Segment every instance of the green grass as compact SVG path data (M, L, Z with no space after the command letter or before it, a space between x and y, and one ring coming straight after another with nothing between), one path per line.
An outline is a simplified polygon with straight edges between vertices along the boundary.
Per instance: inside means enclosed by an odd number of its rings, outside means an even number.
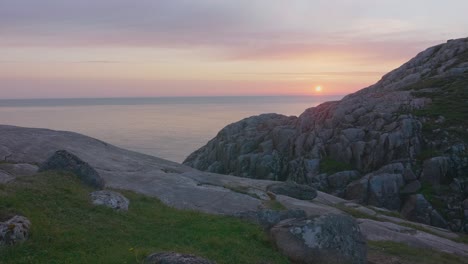
M263 206L267 209L269 209L277 211L282 211L288 209L285 206L278 201L276 200L268 200L263 202Z
M417 264L421 263L428 264L464 264L468 263L468 259L449 254L431 250L427 249L418 248L410 247L404 244L400 243L385 241L368 241L369 253L371 255L375 255L394 256L398 258L398 263L406 264L407 263Z
M468 72L460 76L439 78L430 78L407 87L405 88L408 90L414 90L412 94L417 97L427 97L432 99L432 103L426 108L413 112L417 115L436 119L437 117L442 116L447 120L440 124L436 124L430 123L425 125L430 127L425 130L432 130L433 127L439 127L452 132L465 139L467 138L467 133L462 129L467 127L468 123ZM440 88L432 92L418 91L424 88Z
M31 238L23 244L3 248L0 252L0 263L140 263L150 253L160 251L172 251L195 254L222 263L288 263L287 259L278 253L260 227L231 217L215 216L197 212L176 210L163 205L159 200L130 192L122 192L131 202L128 213L117 212L101 206L91 206L88 196L91 189L82 186L74 176L57 173L48 173L20 179L16 182L0 186L0 211L8 214L16 212L28 217L32 223Z
M352 170L355 168L350 164L346 163L337 161L328 157L325 157L321 159L320 164L320 172L323 173L331 174L342 171Z

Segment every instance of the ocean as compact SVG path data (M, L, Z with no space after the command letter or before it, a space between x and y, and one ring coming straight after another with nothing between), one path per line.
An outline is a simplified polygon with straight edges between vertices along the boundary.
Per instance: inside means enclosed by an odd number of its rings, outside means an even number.
M148 154L177 162L181 162L191 153L203 145L212 138L224 127L229 124L250 116L265 113L277 113L287 115L299 115L306 109L327 101L339 100L343 96L250 96L246 97L188 97L142 98L56 99L34 99L0 100L0 124L71 131L81 133L107 142L120 147Z

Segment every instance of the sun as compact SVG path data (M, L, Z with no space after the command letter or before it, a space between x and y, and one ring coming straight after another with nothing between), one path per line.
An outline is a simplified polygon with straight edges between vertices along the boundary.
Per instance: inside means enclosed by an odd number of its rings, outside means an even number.
M322 86L316 86L315 88L315 92L322 92L323 89Z

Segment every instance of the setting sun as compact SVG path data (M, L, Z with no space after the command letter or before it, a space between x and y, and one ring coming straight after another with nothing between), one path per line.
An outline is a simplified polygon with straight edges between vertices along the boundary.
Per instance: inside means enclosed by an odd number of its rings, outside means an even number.
M315 92L322 92L323 88L320 86L316 86L315 88Z

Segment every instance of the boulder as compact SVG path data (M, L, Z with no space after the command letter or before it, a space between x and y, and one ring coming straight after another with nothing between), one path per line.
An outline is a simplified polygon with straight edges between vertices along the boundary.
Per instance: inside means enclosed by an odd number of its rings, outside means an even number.
M422 187L421 183L417 180L411 182L407 184L406 184L400 192L402 194L412 194L418 192L421 188Z
M446 183L450 179L449 175L451 170L450 158L446 157L435 157L424 161L423 165L422 180L430 183L433 185L438 185L442 183Z
M102 205L116 210L123 211L128 211L129 201L128 199L121 194L117 192L107 190L103 190L101 191L97 191L90 193L91 200L94 205Z
M370 178L369 183L369 191L368 204L374 206L386 208L392 210L399 210L401 202L399 192L404 183L403 177L401 174L397 174L383 173L384 174L375 175Z
M342 188L346 187L346 185L354 180L358 179L360 177L360 173L357 171L341 171L328 176L328 184L329 188L335 189Z
M80 178L83 183L92 187L100 189L104 188L104 181L97 171L93 168L87 163L81 160L81 159L65 150L60 150L55 152L51 157L40 166L39 171L54 170L66 171L73 173Z
M235 215L236 217L250 221L251 221L260 225L265 229L269 229L281 221L288 219L303 218L307 216L304 210L286 210L282 211L272 210L266 209L267 210L241 212Z
M305 185L302 185L290 182L285 182L283 183L278 183L272 184L267 187L267 191L271 192L278 195L283 195L291 197L302 200L313 200L317 195L317 191L313 187Z
M12 245L26 241L28 239L31 222L25 217L17 215L8 220L4 222L0 222L0 246L7 245Z
M145 259L144 263L147 264L215 264L215 262L196 256L187 254L183 254L172 252L158 252L160 253L155 253L150 255Z
M359 203L366 203L368 198L369 179L369 175L367 175L360 179L352 182L346 186L344 194L344 198L348 200L353 200Z
M271 229L270 233L279 249L282 253L289 257L292 262L297 263L366 263L367 248L365 240L356 221L351 216L336 214L325 215L300 219L288 220L283 221Z

